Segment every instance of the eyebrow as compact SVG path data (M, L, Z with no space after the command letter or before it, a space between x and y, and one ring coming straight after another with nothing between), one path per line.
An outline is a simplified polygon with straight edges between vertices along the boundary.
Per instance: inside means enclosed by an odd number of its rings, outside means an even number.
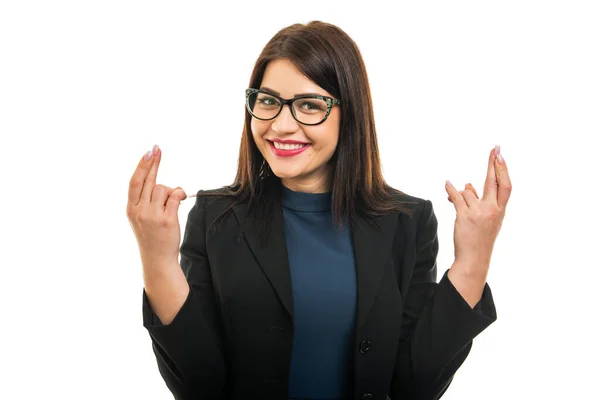
M294 94L294 97L303 96L326 96L327 98L327 95L319 93L315 93L312 92L308 93L298 93ZM280 93L272 89L265 86L264 86L260 88L260 89L271 93L275 95L280 96Z

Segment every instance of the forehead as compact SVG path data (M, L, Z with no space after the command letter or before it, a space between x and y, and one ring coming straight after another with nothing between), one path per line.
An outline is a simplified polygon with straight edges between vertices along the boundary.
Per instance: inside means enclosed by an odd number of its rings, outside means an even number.
M267 66L264 74L260 88L267 88L284 98L290 98L306 94L318 94L326 96L332 95L323 89L305 75L290 61L286 59L272 60Z

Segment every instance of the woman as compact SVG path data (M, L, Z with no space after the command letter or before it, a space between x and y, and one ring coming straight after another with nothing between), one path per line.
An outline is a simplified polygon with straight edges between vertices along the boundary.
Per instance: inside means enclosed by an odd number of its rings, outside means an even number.
M457 211L455 230L455 262L437 284L437 221L430 201L410 196L388 186L382 178L368 80L362 58L354 42L338 27L320 22L288 26L273 37L257 60L246 95L246 116L235 183L220 190L200 191L188 217L181 249L177 214L179 202L187 197L183 190L155 184L162 151L157 146L143 157L130 181L128 215L139 244L144 273L143 314L162 377L176 399L439 399L469 352L474 338L497 318L486 279L494 241L499 231L510 192L510 182L504 161L496 150L491 150L484 193L481 201L472 187L459 192L447 182L446 190Z

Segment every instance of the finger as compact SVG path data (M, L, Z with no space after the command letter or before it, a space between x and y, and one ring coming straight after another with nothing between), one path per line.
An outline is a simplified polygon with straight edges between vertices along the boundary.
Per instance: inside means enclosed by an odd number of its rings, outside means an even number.
M160 162L162 154L161 150L155 144L153 151L152 164L148 173L145 180L141 196L140 201L146 204L150 204L151 200L152 192L156 184L156 180L158 169Z
M507 166L503 157L500 153L495 161L495 165L496 179L498 183L498 188L497 203L499 207L503 210L505 210L512 191L512 184L508 172Z
M164 185L159 184L154 186L152 192L150 204L152 208L158 213L162 213L164 210L165 204L169 195L172 193L173 189Z
M479 199L479 197L474 187L469 183L465 185L465 190L469 190L470 191L474 194L477 199ZM452 202L450 196L447 197L448 201Z
M445 187L448 194L450 198L450 200L454 205L457 213L462 213L468 210L468 207L463 197L450 182L451 181L446 181Z
M462 196L464 198L465 202L469 208L476 206L479 201L475 196L472 191L468 190L464 190L459 192Z
M489 156L487 173L484 188L483 196L482 201L497 204L497 189L498 187L497 182L494 162L496 158L496 149L497 148L499 152L499 145L497 147L491 151Z
M476 190L471 183L467 183L465 186L465 190L469 190L470 191L474 194L477 199L479 199L479 197Z
M179 206L181 201L188 197L181 187L176 187L169 196L166 202L165 209L165 213L173 217L177 215Z
M148 151L142 158L139 162L130 180L129 190L128 195L128 201L129 205L135 205L139 202L145 180L148 173L152 164L152 152Z

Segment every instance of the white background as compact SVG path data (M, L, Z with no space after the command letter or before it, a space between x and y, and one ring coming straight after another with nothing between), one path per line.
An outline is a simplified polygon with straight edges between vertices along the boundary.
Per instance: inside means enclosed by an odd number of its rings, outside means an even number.
M369 72L385 176L390 184L412 195L432 200L439 223L439 277L452 264L454 208L447 200L443 182L449 178L459 189L469 181L482 193L489 149L500 144L515 187L496 246L489 276L499 319L479 336L444 399L524 399L596 397L599 347L597 284L599 276L598 189L597 141L600 131L600 12L594 1L470 1L401 3L313 1L243 2L71 1L3 1L0 6L0 176L2 180L0 276L1 371L0 399L171 399L159 374L141 316L142 276L137 246L125 214L128 181L140 157L156 143L164 150L159 182L191 192L230 184L234 177L244 113L244 94L254 61L267 41L285 25L318 19L339 25L358 43ZM193 199L182 203L180 217L184 222Z

